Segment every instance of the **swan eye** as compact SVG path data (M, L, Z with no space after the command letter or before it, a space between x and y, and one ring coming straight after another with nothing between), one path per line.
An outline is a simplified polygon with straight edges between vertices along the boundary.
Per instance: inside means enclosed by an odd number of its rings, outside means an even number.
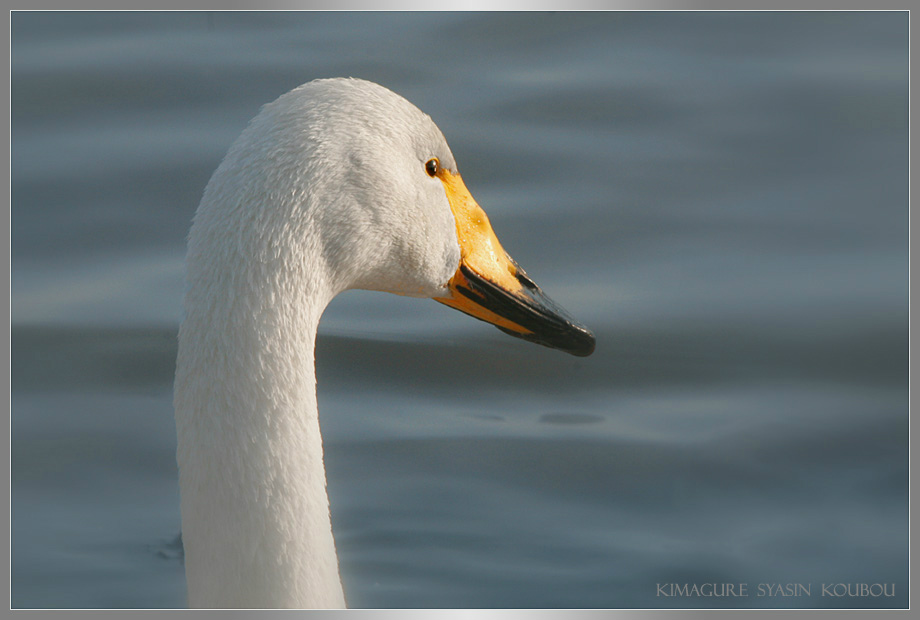
M426 162L425 167L427 174L432 177L436 176L440 169L440 163L438 158L432 158Z

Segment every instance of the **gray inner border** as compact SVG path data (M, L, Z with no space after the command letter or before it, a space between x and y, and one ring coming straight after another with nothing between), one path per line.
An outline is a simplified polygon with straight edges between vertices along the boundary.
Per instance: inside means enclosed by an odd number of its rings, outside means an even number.
M849 618L875 618L882 614L886 618L914 618L909 610L438 610L347 610L293 611L129 610L74 611L70 610L12 610L0 608L0 620L16 617L41 618L63 614L78 620L94 620L102 615L128 619L147 618L163 615L177 615L194 618L261 618L268 614L294 614L314 620L358 617L370 620L429 620L455 619L488 620L589 620L633 618L651 619L664 618L688 618L707 619L718 616L744 619L775 615L797 618L804 614L814 619L839 618L842 613ZM308 0L304 1L254 0L237 0L230 2L207 0L191 3L174 0L118 2L114 0L95 0L77 5L65 0L37 1L14 0L4 3L8 11L19 10L347 10L429 10L433 7L449 10L559 10L558 3L538 0L496 0L432 5L418 0L354 1ZM563 10L788 10L862 10L909 11L911 4L905 1L877 0L872 3L862 0L798 0L776 0L770 3L732 2L725 0L674 0L663 2L581 0L567 3ZM9 455L6 464L6 490L9 498ZM10 533L10 514L8 509L5 516L6 531ZM5 445L9 447L10 431L8 424L5 428ZM10 19L7 15L7 48L9 52ZM7 600L9 603L10 583L9 572L6 581ZM8 72L7 95L7 114L9 119L9 76ZM10 388L9 373L6 379L8 395ZM7 536L6 545L8 558L10 541ZM911 475L917 461L911 460ZM911 338L911 353L915 349ZM7 335L7 351L10 342Z

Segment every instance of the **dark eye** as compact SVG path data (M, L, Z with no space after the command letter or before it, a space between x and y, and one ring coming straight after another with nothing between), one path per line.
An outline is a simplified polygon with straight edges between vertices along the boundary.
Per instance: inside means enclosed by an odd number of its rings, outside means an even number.
M440 169L440 163L438 158L432 158L426 162L425 167L427 174L432 177L436 176Z

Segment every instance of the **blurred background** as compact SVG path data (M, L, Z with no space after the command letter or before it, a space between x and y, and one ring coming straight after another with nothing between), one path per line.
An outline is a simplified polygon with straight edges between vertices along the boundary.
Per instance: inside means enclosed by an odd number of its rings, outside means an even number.
M433 117L448 139L469 189L490 216L503 245L541 286L598 336L595 356L579 359L527 344L433 302L352 291L335 300L323 316L317 350L318 391L334 524L346 593L353 607L907 607L908 597L908 13L386 13L14 12L11 25L12 607L182 607L185 603L171 389L182 295L185 235L208 177L259 106L316 77L351 76L374 80L401 94ZM662 597L658 584L748 583L746 598ZM895 595L822 597L822 584L886 584ZM758 584L804 584L798 596L758 596Z

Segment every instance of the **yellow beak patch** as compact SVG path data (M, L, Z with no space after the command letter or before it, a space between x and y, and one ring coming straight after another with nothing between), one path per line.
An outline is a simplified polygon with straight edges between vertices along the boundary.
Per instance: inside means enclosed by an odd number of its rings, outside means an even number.
M470 290L470 284L460 267L465 267L484 279L512 294L521 292L523 287L517 278L518 268L502 247L485 212L472 197L460 174L441 168L437 175L442 182L455 219L461 254L460 266L448 284L451 293L451 297L435 298L440 302L480 319L512 331L529 334L529 330L481 306L468 296L457 294L460 289Z
M448 283L449 294L436 300L495 326L511 335L578 356L589 356L595 349L595 338L590 330L573 319L544 293L503 249L497 238L485 213L470 194L459 174L442 168L434 173L442 182L455 219L461 257L457 270Z

